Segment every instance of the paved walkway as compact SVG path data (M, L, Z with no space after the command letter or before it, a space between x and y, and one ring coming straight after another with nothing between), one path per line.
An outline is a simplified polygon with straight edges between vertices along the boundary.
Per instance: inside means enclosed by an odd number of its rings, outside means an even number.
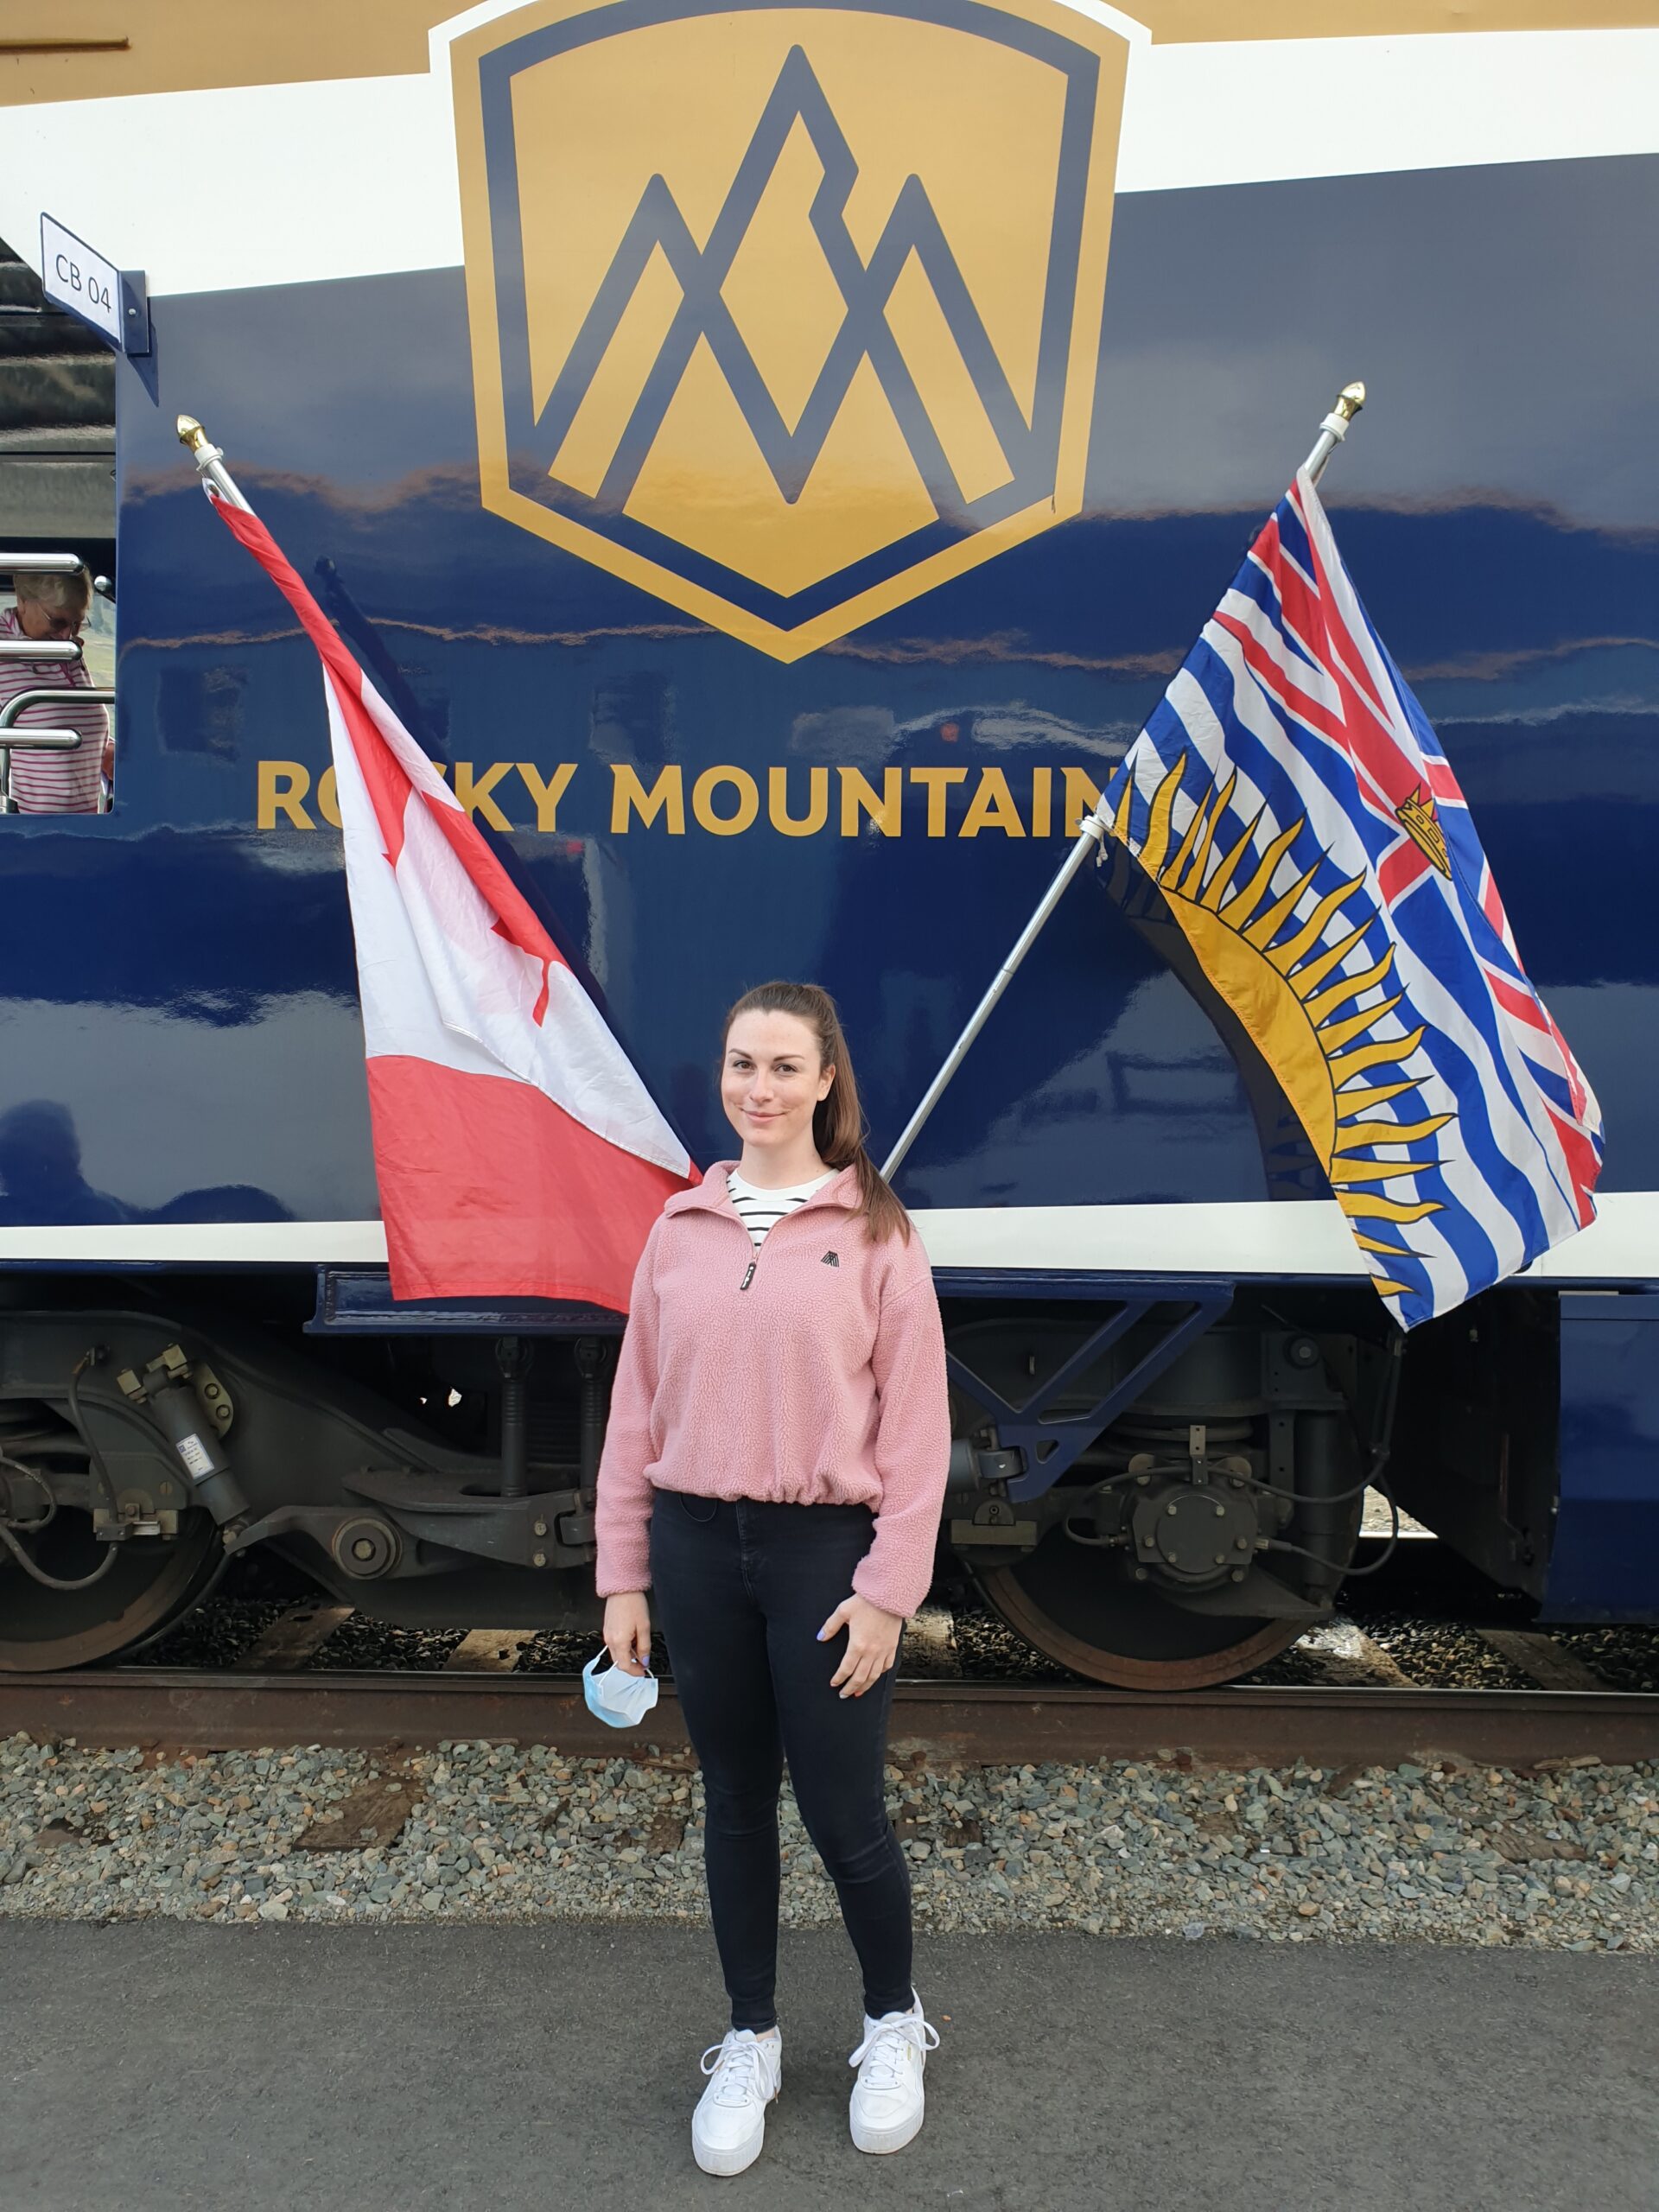
M857 2031L855 1987L839 1934L785 1939L785 2082L760 2163L736 2181L712 2182L692 2167L687 2137L698 2054L721 2024L711 1953L699 1931L637 1927L225 1930L156 1922L109 1925L0 1921L0 2195L7 2212L669 2212L721 2199L779 2212L938 2207L940 2212L1653 2212L1659 2204L1659 1966L1640 1959L1563 1955L1008 1937L931 1939L918 1964L944 2045L930 2069L929 2123L916 2145L893 2159L861 2158L845 2135L846 2054Z

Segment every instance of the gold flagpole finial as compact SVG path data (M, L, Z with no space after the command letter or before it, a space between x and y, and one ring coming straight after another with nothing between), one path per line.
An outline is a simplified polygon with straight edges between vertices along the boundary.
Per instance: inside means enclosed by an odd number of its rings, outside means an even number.
M1366 403L1366 390L1363 382L1355 379L1344 386L1320 425L1319 435L1300 473L1304 473L1316 485L1336 445L1344 438L1355 416Z
M199 474L216 493L244 510L249 505L222 465L224 453L210 439L202 424L194 417L181 413L175 420L177 438L190 454Z

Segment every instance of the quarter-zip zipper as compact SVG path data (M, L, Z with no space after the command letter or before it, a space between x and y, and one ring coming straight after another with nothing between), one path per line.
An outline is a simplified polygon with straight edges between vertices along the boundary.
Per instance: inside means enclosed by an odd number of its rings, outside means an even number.
M767 1233L769 1236L775 1234L784 1221L795 1218L810 1209L819 1193L815 1193L804 1205L780 1217ZM746 1293L750 1289L757 1270L760 1251L756 1249L738 1287L740 1293ZM734 1217L736 1224L747 1237L749 1232L740 1217Z

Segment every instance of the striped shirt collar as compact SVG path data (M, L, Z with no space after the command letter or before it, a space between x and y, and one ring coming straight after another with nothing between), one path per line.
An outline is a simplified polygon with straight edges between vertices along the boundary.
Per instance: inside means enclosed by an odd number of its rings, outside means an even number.
M739 1219L732 1203L726 1178L739 1166L735 1160L716 1161L706 1170L701 1185L671 1197L664 1208L664 1214L674 1215L694 1210L726 1212ZM797 1211L833 1205L855 1212L861 1203L856 1169L849 1165L812 1194Z

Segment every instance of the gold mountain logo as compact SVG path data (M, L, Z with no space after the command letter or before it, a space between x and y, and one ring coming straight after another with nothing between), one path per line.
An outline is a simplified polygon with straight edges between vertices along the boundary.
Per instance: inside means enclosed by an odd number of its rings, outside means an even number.
M792 660L1079 512L1099 331L1126 46L1118 35L1048 0L902 0L893 7L721 6L633 0L597 10L543 0L456 41L456 107L483 502L493 511L781 660Z

